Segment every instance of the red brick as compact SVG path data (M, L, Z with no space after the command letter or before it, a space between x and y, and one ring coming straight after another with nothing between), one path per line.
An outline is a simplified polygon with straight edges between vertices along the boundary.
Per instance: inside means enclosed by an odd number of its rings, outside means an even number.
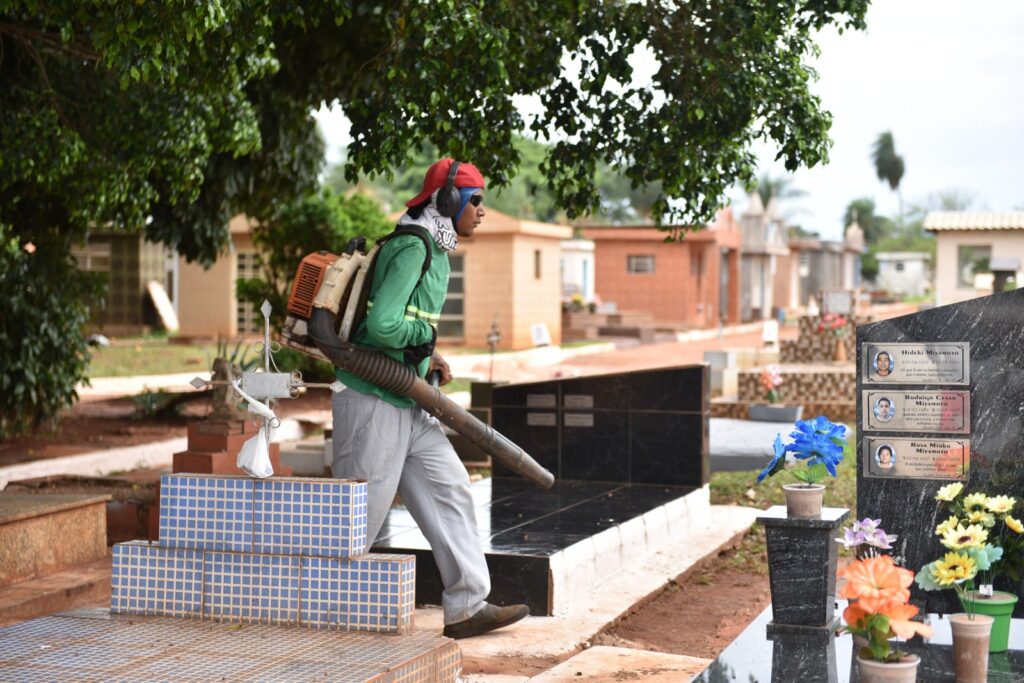
M198 452L190 450L174 454L172 470L175 473L220 474L245 474L235 464L237 460L237 453L232 454L226 451L212 452ZM280 444L271 442L269 455L275 473L279 473L282 469L280 461Z

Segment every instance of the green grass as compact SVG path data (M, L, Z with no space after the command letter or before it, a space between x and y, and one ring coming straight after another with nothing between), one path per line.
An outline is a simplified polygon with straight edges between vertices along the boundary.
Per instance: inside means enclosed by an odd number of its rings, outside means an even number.
M92 359L88 368L88 377L120 377L138 375L154 375L209 371L217 349L216 344L194 345L182 345L170 343L165 339L151 338L119 339L114 346L91 349Z

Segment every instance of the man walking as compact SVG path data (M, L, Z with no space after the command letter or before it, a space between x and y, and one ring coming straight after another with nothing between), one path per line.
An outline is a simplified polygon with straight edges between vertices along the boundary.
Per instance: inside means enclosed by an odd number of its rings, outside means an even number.
M499 607L484 601L490 591L490 578L478 537L468 474L436 420L406 397L398 396L338 368L337 377L349 388L333 396L333 475L338 478L365 479L368 483L368 543L373 544L397 491L430 544L443 581L444 635L454 638L474 636L514 623L529 614L525 605ZM452 379L448 365L435 351L437 325L446 295L450 270L448 254L457 248L459 238L470 238L485 215L483 203L484 177L474 165L443 158L428 169L421 193L407 203L407 211L400 220L398 228L422 234L403 234L387 240L378 252L364 321L359 325L352 338L357 345L374 349L410 366L422 377L437 369L443 385Z

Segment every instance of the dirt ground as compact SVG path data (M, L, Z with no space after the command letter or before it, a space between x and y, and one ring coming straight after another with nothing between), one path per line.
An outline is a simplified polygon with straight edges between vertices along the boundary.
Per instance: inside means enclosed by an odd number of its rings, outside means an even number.
M596 637L593 644L625 647L713 659L770 603L768 576L745 565L761 560L766 568L767 558L759 547L753 548L749 540L722 552L718 556L706 559L667 584L663 591L637 606ZM739 557L752 552L754 556L741 562Z

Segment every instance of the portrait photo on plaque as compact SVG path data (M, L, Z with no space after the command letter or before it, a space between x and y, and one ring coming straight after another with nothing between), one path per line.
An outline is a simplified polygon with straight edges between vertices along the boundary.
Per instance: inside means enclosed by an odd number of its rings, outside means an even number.
M874 401L872 409L873 414L877 421L883 423L890 422L894 417L896 408L894 404L893 399L888 396L881 396Z
M880 377L889 377L893 369L893 362L891 353L886 350L881 350L876 353L872 363L875 373Z
M877 468L883 472L893 472L896 464L896 457L894 449L890 444L881 444L875 451L874 457Z

